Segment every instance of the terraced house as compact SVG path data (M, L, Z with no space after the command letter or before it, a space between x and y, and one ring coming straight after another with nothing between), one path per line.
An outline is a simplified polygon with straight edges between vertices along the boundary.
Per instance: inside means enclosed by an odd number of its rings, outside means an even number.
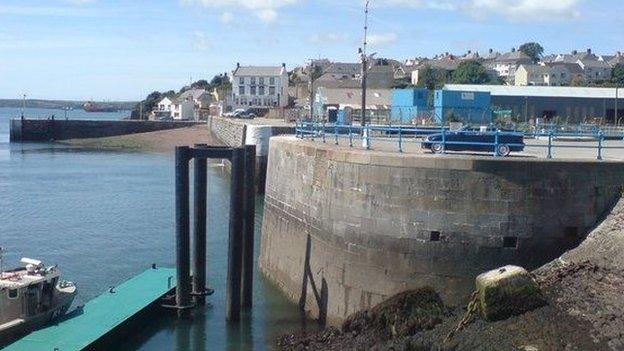
M268 109L279 107L284 107L288 105L288 75L285 64L278 66L242 66L238 63L236 68L233 72L231 80L232 84L232 100L234 108Z

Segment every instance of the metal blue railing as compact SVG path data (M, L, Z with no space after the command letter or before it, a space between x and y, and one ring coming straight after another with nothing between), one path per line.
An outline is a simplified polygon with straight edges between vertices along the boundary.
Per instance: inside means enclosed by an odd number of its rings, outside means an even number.
M606 134L601 130L596 130L589 132L557 132L556 130L536 131L525 133L513 131L489 130L484 132L478 131L467 131L476 135L493 137L493 142L462 141L448 140L450 135L456 133L443 127L425 127L398 125L368 125L364 126L356 125L345 125L327 124L323 122L310 122L298 121L296 127L297 138L314 140L319 138L326 144L328 137L332 139L335 145L339 145L339 139L347 139L350 147L354 147L354 140L361 140L364 148L371 149L373 141L396 142L397 152L403 152L407 137L412 137L414 142L418 144L442 144L441 153L445 153L449 146L463 146L490 150L493 156L501 156L499 149L503 144L510 148L527 147L546 148L547 158L553 158L553 149L560 148L593 149L597 150L597 159L602 161L604 150L612 149L624 149L624 143L620 146L610 146L604 145ZM501 137L509 135L517 136L521 135L528 138L547 138L547 145L534 144L501 143ZM572 139L588 139L596 141L597 145L565 145L555 144L554 141L565 138ZM441 135L441 140L429 141L421 137L434 134ZM610 134L609 139L624 140L624 134L617 135Z

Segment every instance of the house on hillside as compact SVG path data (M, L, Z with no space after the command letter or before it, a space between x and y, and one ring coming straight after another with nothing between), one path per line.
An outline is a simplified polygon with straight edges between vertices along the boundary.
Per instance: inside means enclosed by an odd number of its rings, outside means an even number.
M190 120L194 119L194 102L190 99L184 99L164 97L157 105L154 111L152 111L153 118L159 120L167 120L171 119L176 120Z
M269 108L284 107L288 106L288 74L285 63L280 66L242 66L238 63L236 68L233 72L231 79L232 85L232 103L234 108L271 109Z
M563 65L554 65L550 66L544 65L520 65L515 74L515 86L556 86L569 85L571 81L571 72Z
M190 89L177 96L178 100L189 100L193 101L196 109L208 109L211 103L215 101L214 96L209 92L203 89Z
M575 63L580 60L589 61L598 61L599 57L592 52L592 49L588 49L580 52L576 50L573 51L569 54L560 54L555 57L554 62Z
M496 71L497 76L500 77L506 81L509 86L514 84L516 69L521 65L528 65L533 63L533 60L521 51L517 51L514 47L511 51L501 55L485 66Z
M579 66L583 69L586 81L591 82L602 81L610 79L611 76L612 66L607 62L595 60L578 60L577 62Z

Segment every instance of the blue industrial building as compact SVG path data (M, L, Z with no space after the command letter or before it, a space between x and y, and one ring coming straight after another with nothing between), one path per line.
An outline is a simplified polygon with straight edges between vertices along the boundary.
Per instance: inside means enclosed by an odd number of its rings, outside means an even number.
M445 90L436 90L434 98L434 111L435 121L439 124L446 124L454 121L461 122L465 124L486 125L492 123L491 96L489 92L465 91Z
M416 118L428 109L428 90L425 88L412 88L408 89L397 89L393 90L392 95L391 122L398 123L410 124L414 118Z

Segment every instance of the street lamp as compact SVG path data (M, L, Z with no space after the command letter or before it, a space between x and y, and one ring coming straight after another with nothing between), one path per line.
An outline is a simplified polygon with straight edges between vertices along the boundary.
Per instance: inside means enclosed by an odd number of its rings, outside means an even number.
M26 104L26 100L27 94L24 93L23 96L23 101L21 115L22 120L24 117Z

